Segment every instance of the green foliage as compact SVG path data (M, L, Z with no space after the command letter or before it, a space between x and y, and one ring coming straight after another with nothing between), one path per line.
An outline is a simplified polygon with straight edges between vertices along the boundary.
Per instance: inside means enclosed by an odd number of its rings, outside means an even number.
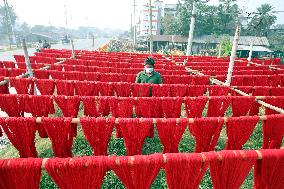
M220 43L221 45L221 55L225 57L230 56L232 47L232 43L229 39L225 38L223 39L222 39Z
M13 26L15 26L15 24L17 17L15 12L13 6L9 6L8 9L8 13L10 16L10 17L7 15L6 10L4 5L0 5L0 33L4 34L8 34L6 33L11 31L9 30L11 29L9 25L7 24L9 23Z
M277 18L272 12L274 8L269 4L265 3L267 4L262 4L261 6L257 8L257 13L259 14L254 15L248 25L248 31L253 35L261 35L265 34L270 27L276 22Z

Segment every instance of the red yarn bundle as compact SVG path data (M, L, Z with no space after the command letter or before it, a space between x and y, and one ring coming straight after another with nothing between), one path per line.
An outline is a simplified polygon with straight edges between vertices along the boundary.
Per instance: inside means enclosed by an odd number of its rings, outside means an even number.
M195 118L198 117L202 117L202 113L208 100L208 97L204 97L188 98L186 96L185 103L185 108L187 117Z
M91 157L69 158L51 158L46 161L45 166L48 173L60 189L79 189L77 188L86 189L101 188L102 182L107 170L107 157L99 156L97 157Z
M54 93L55 87L55 82L53 80L45 79L36 79L35 82L37 89L40 91L41 95L52 95Z
M156 127L158 132L159 137L163 146L164 146L163 153L178 153L178 146L184 132L186 128L188 122L186 118L178 119L173 119L170 118L166 119L157 119Z
M108 143L111 137L112 132L115 124L115 120L114 118L110 119L102 118L80 118L80 122L82 125L82 129L86 138L86 139L90 145L93 149L93 154L97 156L102 155L107 155L107 149Z

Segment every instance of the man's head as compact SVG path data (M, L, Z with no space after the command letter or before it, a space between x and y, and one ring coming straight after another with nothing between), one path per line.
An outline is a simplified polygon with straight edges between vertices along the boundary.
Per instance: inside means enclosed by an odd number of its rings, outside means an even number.
M154 66L155 62L153 58L149 57L147 58L146 59L144 65L146 73L152 73L154 69Z

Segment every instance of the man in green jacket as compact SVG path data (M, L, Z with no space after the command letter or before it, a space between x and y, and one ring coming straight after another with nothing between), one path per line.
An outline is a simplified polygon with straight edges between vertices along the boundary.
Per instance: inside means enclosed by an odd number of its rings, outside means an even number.
M136 79L135 83L145 83L158 84L162 84L162 79L161 75L157 72L154 71L154 66L155 62L153 58L149 57L145 60L144 69L144 70L138 73Z

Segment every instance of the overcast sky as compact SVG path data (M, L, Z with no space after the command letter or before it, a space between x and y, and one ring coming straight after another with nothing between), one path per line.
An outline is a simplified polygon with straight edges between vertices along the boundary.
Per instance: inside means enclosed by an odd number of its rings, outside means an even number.
M26 22L31 25L41 24L44 25L49 25L49 24L57 26L65 26L64 5L66 5L68 23L68 27L72 28L76 28L79 26L91 26L103 28L117 28L127 30L130 26L130 16L133 11L133 0L8 0L9 4L14 6L20 22ZM238 0L238 4L249 11L253 11L257 7L263 3L271 3L275 8L275 10L284 11L284 0ZM278 18L277 23L284 24L284 13L277 13ZM140 6L149 0L136 0ZM178 2L175 0L164 0L165 3L173 3ZM210 4L218 4L218 0L211 0ZM1 1L1 5L3 5L3 1Z

